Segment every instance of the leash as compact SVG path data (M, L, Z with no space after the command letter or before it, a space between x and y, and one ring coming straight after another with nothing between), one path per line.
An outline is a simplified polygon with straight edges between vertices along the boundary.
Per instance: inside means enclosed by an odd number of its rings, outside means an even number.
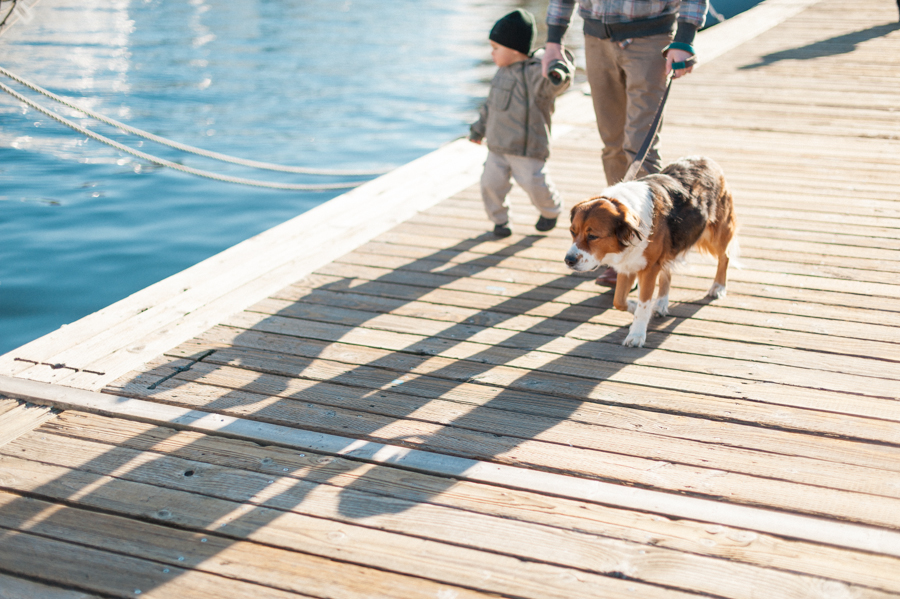
M667 85L647 135L644 139L638 152L628 169L623 179L623 182L632 181L637 175L645 160L653 141L658 133L660 127L663 111L673 83L675 79L674 75L674 71L686 68L695 64L695 60L693 57L685 61L672 63L672 70L667 77Z

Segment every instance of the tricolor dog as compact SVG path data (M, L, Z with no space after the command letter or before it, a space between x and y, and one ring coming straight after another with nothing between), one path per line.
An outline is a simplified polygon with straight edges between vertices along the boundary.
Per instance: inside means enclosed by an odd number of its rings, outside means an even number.
M736 251L736 226L732 197L727 188L721 168L714 161L701 157L687 157L670 164L659 173L609 187L598 197L580 202L571 209L571 234L574 242L565 257L566 265L576 271L591 271L603 265L614 267L618 274L613 307L634 313L634 319L623 345L641 347L645 344L647 326L652 312L664 317L668 312L668 299L672 265L693 247L718 258L718 267L714 282L707 295L712 298L724 298L726 291L726 272L731 254ZM639 285L639 301L625 300L637 277ZM659 294L654 304L652 296L659 276Z

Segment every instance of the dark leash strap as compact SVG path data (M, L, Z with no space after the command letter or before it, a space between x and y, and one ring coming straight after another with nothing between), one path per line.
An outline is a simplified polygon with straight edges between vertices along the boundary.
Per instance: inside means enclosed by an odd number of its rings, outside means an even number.
M695 60L692 58L682 62L674 62L672 65L672 70L668 77L668 80L665 91L661 99L653 121L647 134L639 150L624 177L622 181L625 182L633 180L637 175L641 168L654 139L659 132L663 111L673 83L675 79L674 75L674 71L686 68L695 64Z

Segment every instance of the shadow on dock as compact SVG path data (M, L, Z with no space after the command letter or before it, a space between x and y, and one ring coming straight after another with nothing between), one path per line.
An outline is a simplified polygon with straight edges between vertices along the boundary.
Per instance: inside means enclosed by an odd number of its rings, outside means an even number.
M741 66L738 70L748 70L764 67L785 60L811 60L825 57L851 53L856 49L858 45L876 38L883 37L900 28L900 23L887 23L831 38L800 47L764 55L757 63Z
M394 445L468 459L547 469L545 465L517 461L516 449L571 417L599 385L651 349L621 349L627 326L590 341L569 340L572 349L537 364L527 358L543 344L565 337L590 316L611 309L612 290L560 307L560 299L590 279L577 275L548 275L548 281L516 295L495 297L494 303L432 334L424 334L406 346L392 348L374 341L369 347L341 341L348 334L451 283L473 276L534 245L540 236L525 237L499 251L454 264L451 258L493 239L483 235L440 250L366 283L347 278L310 288L307 294L246 330L237 330L226 344L194 339L200 350L187 356L194 363L181 371L171 362L123 384L124 395L345 437L357 447L366 443ZM238 459L234 467L255 473L230 487L214 481L223 469L200 458L210 448L184 446L167 453L165 442L180 433L170 428L157 427L121 443L72 471L28 493L37 500L59 501L61 488L81 503L104 506L121 496L144 497L138 516L158 524L208 530L218 542L192 547L190 561L199 563L222 550L222 544L244 541L288 512L315 514L302 506L312 492L327 484L336 497L334 518L349 522L406 511L421 503L432 502L454 485L464 469L396 485L396 468L330 456L310 455L302 467L267 468L265 461ZM5 506L23 522L52 520L56 515L42 513L42 503L23 498L21 505ZM252 372L252 381L230 389L209 377L237 368ZM536 318L531 326L510 323L530 310L555 302L553 318ZM181 402L202 384L215 395L204 405ZM572 366L572 356L586 369L597 359L607 376L581 376ZM494 344L476 340L486 331L509 333ZM415 433L400 433L410 421L423 423ZM410 285L403 273L413 273L424 285ZM300 326L281 333L272 333L291 322ZM666 326L654 328L657 333L671 331L674 320ZM165 453L148 460L146 452L154 450ZM190 504L204 507L184 514ZM426 407L437 401L437 411ZM373 359L360 360L368 351Z

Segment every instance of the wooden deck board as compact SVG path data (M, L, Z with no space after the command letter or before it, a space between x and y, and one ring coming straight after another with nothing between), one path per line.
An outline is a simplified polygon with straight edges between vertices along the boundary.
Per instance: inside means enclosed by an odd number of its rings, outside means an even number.
M288 475L271 473L217 466L210 453L196 454L200 461L164 455L151 456L126 448L56 436L45 430L41 444L36 439L27 442L36 460L93 473L119 471L117 479L185 492L186 501L198 493L223 500L262 505L268 512L282 512L310 528L334 529L337 522L346 537L359 537L387 551L390 545L399 545L399 554L391 556L391 570L420 566L436 572L441 569L435 559L441 557L443 542L473 549L457 548L454 567L461 569L460 556L475 549L483 553L479 567L493 569L507 560L502 556L509 553L534 560L532 567L517 566L521 577L530 570L539 575L552 575L556 563L582 570L580 582L561 580L559 594L586 590L596 580L584 572L617 572L667 585L721 587L723 577L729 580L725 590L732 596L749 597L767 588L790 597L804 597L825 586L819 579L775 569L766 569L654 546L645 542L626 542L600 535L497 517L428 502L402 500L393 494L386 496L352 489L353 482L347 487L306 482ZM129 533L127 526L149 528L143 524L119 523L116 535L104 534L101 526L78 514L67 513L46 519L35 528L49 535L48 529L65 528L60 534L75 536L74 528L92 545L109 543L119 551L136 535L141 541L131 552L146 552L154 543L151 531ZM214 544L198 543L198 533L188 533L181 542L174 533L160 537L160 558L174 561L170 543L199 548L192 551L191 561L200 565L206 553L227 566L242 553L243 545L217 545L226 541L210 536L203 537ZM207 527L219 537L242 527L240 514L223 514L223 518ZM345 558L385 563L383 555L363 555L347 548ZM506 580L481 584L505 584L504 591L528 587L527 581ZM334 554L343 539L329 535L331 541L318 550ZM596 596L616 596L613 584L602 584ZM655 595L652 588L641 584L634 591ZM872 598L883 594L865 589L855 589ZM420 551L404 551L404 544L420 545ZM275 580L278 567L276 562L260 569L271 569ZM279 489L274 489L266 479L276 476ZM275 559L258 550L255 559ZM410 537L397 544L398 534ZM308 516L316 516L318 524L314 525ZM253 565L240 564L241 569L250 569ZM17 498L10 497L8 501L16 505ZM26 509L18 499L17 509ZM68 448L61 452L54 444ZM113 543L117 534L123 540ZM178 506L189 513L189 506ZM456 570L453 577L465 574Z
M87 415L74 414L65 418L67 424L53 429L59 434L85 438L85 429L72 424L90 423L91 438L136 449L152 449L187 459L201 460L219 465L263 472L282 471L285 466L292 472L304 471L304 480L341 488L365 486L366 492L413 501L425 500L432 505L443 506L563 529L572 529L616 539L647 543L647 534L657 535L653 545L674 548L678 546L693 553L721 557L728 556L743 562L760 564L773 557L751 546L768 546L776 554L782 547L774 540L762 535L751 540L739 531L712 527L695 522L673 521L640 513L569 500L557 500L552 506L547 503L547 498L532 492L501 489L488 485L461 481L448 490L443 479L425 474L407 472L391 468L364 466L344 459L322 460L324 456L311 454L300 456L284 450L243 445L240 453L235 452L230 442L192 433L168 431L147 425L131 423L124 429L115 421L107 421ZM792 544L792 552L784 552L781 557L792 560L792 564L781 564L783 569L809 573L825 564L840 571L856 572L861 578L846 580L859 582L865 576L877 575L882 566L894 563L892 559L873 556L845 564L837 551L797 542ZM894 588L891 582L881 582L878 586ZM718 539L712 543L703 543L704 539Z
M900 32L894 3L866 0L849 9L839 0L772 0L699 39L701 66L674 86L663 133L665 158L704 153L722 164L736 200L742 267L730 269L727 298L705 300L715 266L691 255L674 276L669 317L652 320L645 349L621 347L631 316L612 309L611 292L561 263L569 241L566 214L548 235L532 229L537 213L519 187L511 192L513 236L499 241L489 233L477 182L482 150L460 142L33 344L0 358L0 598L158 597L473 598L883 598L900 596L900 235L898 83ZM559 101L550 170L568 205L603 190L600 149L589 98L575 90Z

